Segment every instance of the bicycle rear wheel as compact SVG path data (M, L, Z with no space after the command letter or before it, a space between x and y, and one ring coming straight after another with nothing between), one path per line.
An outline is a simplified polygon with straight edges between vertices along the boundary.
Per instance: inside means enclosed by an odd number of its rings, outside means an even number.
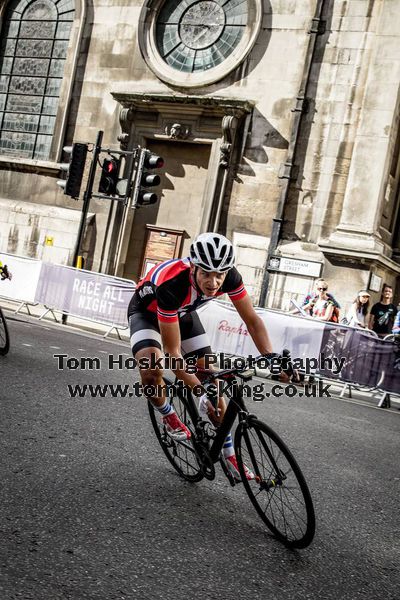
M152 424L158 440L165 454L169 461L181 477L190 482L195 482L200 481L204 477L202 468L198 461L193 439L194 435L194 426L190 417L186 399L182 396L175 394L170 401L181 421L188 427L192 434L192 438L188 440L180 441L173 440L167 433L160 414L148 400L148 408ZM164 381L169 386L170 382Z
M292 454L280 437L270 427L255 418L238 425L235 436L235 448L239 468L244 486L251 501L261 518L276 537L286 545L295 548L303 548L309 545L313 539L315 532L315 515L311 495L301 470ZM256 479L247 481L244 470L244 464L251 468L256 475Z
M8 353L10 345L10 341L8 329L6 321L3 313L0 307L0 355L4 355Z

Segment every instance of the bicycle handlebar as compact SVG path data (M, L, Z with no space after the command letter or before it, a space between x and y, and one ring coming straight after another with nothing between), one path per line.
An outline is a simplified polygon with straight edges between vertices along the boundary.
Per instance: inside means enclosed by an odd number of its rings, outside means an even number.
M198 372L203 373L209 374L209 377L202 382L204 383L208 383L218 378L227 378L232 375L237 375L256 368L258 362L268 360L270 365L273 358L286 358L288 367L290 366L292 369L290 358L287 358L282 355L276 353L272 353L268 355L260 355L256 357L251 357L251 360L246 362L248 363L242 367L235 367L228 369L223 369L219 371L215 371L210 369L204 369L200 367L197 368ZM285 371L288 369L284 369Z

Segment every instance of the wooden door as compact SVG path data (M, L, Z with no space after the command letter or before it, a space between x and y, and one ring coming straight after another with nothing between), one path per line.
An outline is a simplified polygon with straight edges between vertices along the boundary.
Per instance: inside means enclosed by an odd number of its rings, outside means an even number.
M155 265L167 260L180 257L184 232L181 230L175 230L164 228L160 228L153 225L146 225L146 233L143 258L142 260L140 277L142 277Z

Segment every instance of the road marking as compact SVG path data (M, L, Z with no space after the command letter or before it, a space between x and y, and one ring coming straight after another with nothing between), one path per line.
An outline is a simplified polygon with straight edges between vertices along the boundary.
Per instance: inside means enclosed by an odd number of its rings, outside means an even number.
M23 343L22 344L22 345L28 347L32 347L32 345L31 344Z
M50 346L51 349L60 349L60 347L54 346Z

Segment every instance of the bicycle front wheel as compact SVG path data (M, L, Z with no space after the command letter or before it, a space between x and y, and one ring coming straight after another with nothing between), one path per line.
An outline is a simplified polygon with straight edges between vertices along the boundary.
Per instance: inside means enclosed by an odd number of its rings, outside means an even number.
M172 465L182 478L190 482L195 482L200 481L204 477L202 468L198 460L193 440L194 434L194 427L188 411L187 400L182 396L175 394L170 400L171 404L180 419L188 428L192 434L192 438L188 440L176 441L169 436L164 425L160 414L148 400L148 408L152 424L158 440L167 458ZM165 380L166 386L171 384Z
M4 355L8 353L10 345L10 341L8 329L6 321L3 313L0 308L0 355Z
M251 501L261 518L274 535L287 546L295 548L303 548L309 545L313 539L315 532L315 515L311 495L304 477L294 457L286 445L276 433L264 423L256 419L251 419L247 422L243 422L237 429L235 436L235 448L240 472L244 486ZM255 473L255 480L248 481L245 475L244 464Z

